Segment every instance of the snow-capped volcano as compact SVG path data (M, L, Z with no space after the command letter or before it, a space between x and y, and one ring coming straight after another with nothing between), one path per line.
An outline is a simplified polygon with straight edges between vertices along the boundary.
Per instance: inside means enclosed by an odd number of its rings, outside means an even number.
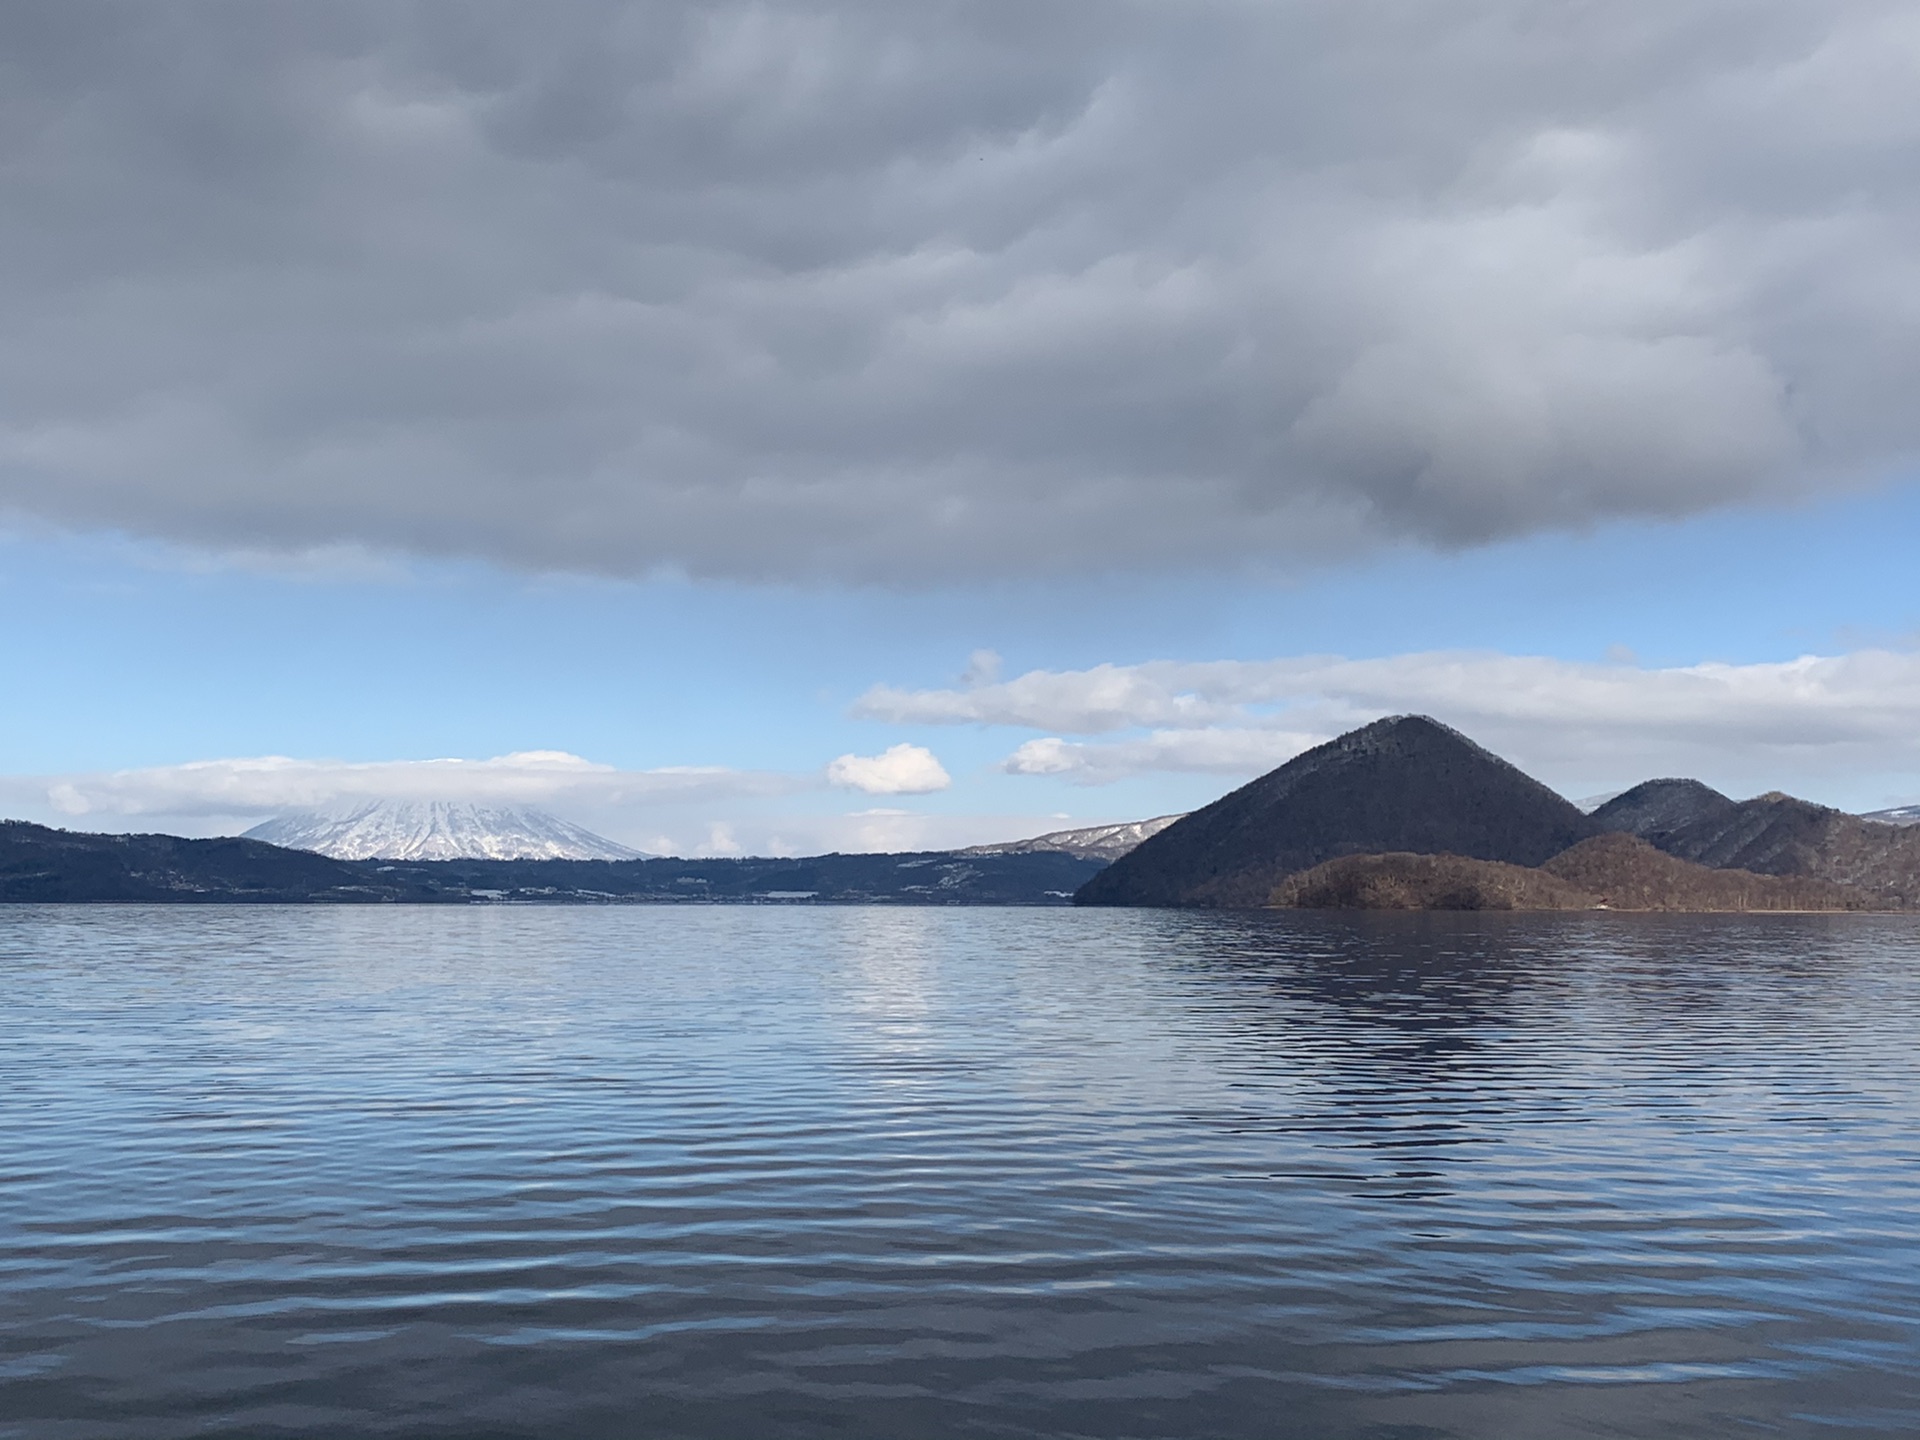
M246 836L289 848L309 850L338 859L443 860L452 859L537 859L616 860L648 858L644 853L619 844L537 809L495 807L456 802L385 800L331 812L295 814L276 818L246 831Z

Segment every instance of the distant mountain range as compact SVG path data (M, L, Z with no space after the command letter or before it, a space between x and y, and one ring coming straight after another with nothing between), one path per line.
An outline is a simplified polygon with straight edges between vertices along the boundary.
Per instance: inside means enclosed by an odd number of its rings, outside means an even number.
M657 858L600 836L543 811L526 807L489 807L453 802L380 801L332 812L304 812L276 818L247 830L244 837L344 860L378 859L420 861L479 859L508 860L624 860ZM1171 815L1144 820L1062 830L1026 839L975 846L952 853L979 856L1055 852L1085 860L1112 861L1182 817Z
M270 820L245 832L245 837L343 860L561 859L566 860L631 860L651 857L537 809L452 802L384 800L334 812L295 814Z
M386 804L331 815L289 816L233 839L87 834L0 820L0 902L697 903L1063 904L1373 908L1710 910L1920 908L1920 806L1854 816L1774 792L1738 802L1693 779L1649 780L1584 811L1444 724L1407 715L1377 722L1315 748L1191 815L1073 829L956 852L698 860L649 858L542 812L512 807Z
M1373 723L1316 748L1154 834L1088 882L1075 897L1079 904L1244 907L1276 903L1395 908L1563 908L1593 905L1649 909L1903 908L1920 906L1920 828L1899 811L1861 818L1774 792L1740 803L1693 779L1650 780L1603 802L1589 814L1458 732L1425 716L1398 716ZM1605 836L1629 837L1643 844L1595 844Z
M990 855L1045 852L1061 852L1083 859L1114 861L1184 816L1176 814L1146 820L1054 831L1029 839L970 847L959 852L964 855Z
M964 905L1062 905L1102 863L1056 851L970 856L945 853L831 855L799 858L584 860L341 860L246 838L191 839L162 835L119 835L70 832L18 821L0 821L0 902L568 904L687 903Z

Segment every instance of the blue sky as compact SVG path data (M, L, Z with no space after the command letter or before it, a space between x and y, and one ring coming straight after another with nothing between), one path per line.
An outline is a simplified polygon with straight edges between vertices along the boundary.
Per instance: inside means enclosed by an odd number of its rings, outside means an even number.
M1577 798L1680 772L1747 794L1777 786L1856 810L1920 799L1920 406L1920 106L1910 80L1920 21L1894 0L1754 4L1735 27L1712 0L1580 8L1505 0L1379 16L1305 1L916 7L560 0L533 12L339 1L155 8L29 1L0 18L17 146L0 160L0 635L0 812L74 826L212 833L383 795L534 803L641 847L717 853L948 845L1191 808L1348 726L1397 710L1433 712Z
M120 537L14 533L5 540L1 661L27 697L0 716L0 744L16 777L114 771L258 754L373 762L562 750L629 771L688 765L814 777L833 757L911 743L932 749L954 780L938 794L871 797L820 786L659 815L640 805L593 815L624 838L705 845L710 820L726 821L740 842L774 832L844 839L830 818L883 807L935 818L927 842L990 837L1004 824L1098 821L1191 808L1237 783L1235 773L1149 771L1097 786L997 769L1035 729L1014 725L895 724L852 715L853 702L877 682L918 689L953 685L976 649L997 651L1006 674L1158 660L1250 660L1328 652L1358 659L1464 649L1653 669L1715 661L1744 665L1875 648L1910 651L1920 633L1920 594L1911 557L1920 526L1920 486L1911 483L1821 502L1719 513L1682 522L1626 523L1449 553L1407 549L1296 577L1159 577L902 591L532 576L485 565L337 556L274 567ZM1920 798L1913 762L1893 749L1881 765L1783 758L1777 783L1852 809ZM1636 758L1535 768L1577 797L1658 773L1674 749L1652 724ZM1753 767L1736 762L1694 768L1734 790L1754 783ZM12 813L83 825L16 786ZM229 817L161 814L173 830L234 829Z

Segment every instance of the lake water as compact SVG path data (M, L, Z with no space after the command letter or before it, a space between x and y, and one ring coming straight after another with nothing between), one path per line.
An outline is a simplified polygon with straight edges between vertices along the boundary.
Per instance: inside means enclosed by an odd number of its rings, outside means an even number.
M1920 1432L1920 922L1884 917L1229 916L1115 911L754 908L45 908L0 911L0 1437L177 1437L1237 1437L1910 1436Z

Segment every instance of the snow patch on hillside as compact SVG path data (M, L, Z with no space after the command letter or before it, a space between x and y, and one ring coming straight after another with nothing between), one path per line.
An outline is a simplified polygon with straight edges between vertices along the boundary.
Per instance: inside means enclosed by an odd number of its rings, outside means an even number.
M1085 859L1116 860L1184 816L1175 814L1145 820L1057 831L1029 839L971 847L959 853L983 855L1060 851Z

